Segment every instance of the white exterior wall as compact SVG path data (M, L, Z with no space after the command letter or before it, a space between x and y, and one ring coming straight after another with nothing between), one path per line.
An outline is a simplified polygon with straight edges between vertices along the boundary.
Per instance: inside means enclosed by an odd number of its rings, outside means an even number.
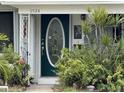
M37 82L40 77L41 66L40 68L41 64L41 53L40 49L41 45L41 34L40 36L41 32L41 28L40 30L41 26L40 15L31 15L30 22L31 26L30 24L30 29L29 36L30 34L29 43L30 41L29 45L29 49L30 53L29 60L30 63L29 63L31 66L31 72L30 72L33 77L35 77L34 80L34 82Z
M72 48L74 44L83 44L84 42L84 37L82 33L82 39L74 39L74 25L81 25L82 20L81 19L81 14L73 14L72 17Z
M70 38L71 38L70 41L73 41L69 44L75 44L80 43L81 45L84 41L83 37L82 40L78 40L74 39L74 32L73 34L74 29L74 25L81 25L81 21L80 14L87 14L88 12L86 11L88 7L89 6L92 8L101 7L102 7L106 8L109 13L124 14L124 5L111 5L107 4L107 5L14 5L14 6L19 8L18 10L19 14L28 14L30 15L29 28L29 32L30 31L28 35L29 35L29 45L28 49L30 56L27 58L30 60L28 60L31 67L31 76L32 74L35 78L35 81L39 83L40 84L46 84L47 81L47 84L53 83L55 82L49 81L48 83L48 79L51 80L55 81L55 80L48 77L49 78L46 78L40 77L41 67L41 57L40 44L41 42L40 37L41 39L40 31L41 33L40 15L31 15L29 14L71 14L71 18L70 25L71 23L70 32L71 30L70 35L71 33ZM71 46L70 47L71 49Z
M40 19L40 15L36 15L34 16L35 18L35 60L34 64L36 65L34 65L35 71L35 77L36 77L34 81L37 82L40 77L41 65L41 51L40 53L41 49L41 28Z
M29 15L29 23L27 24L29 24L28 37L29 35L28 40L28 54L29 52L28 57L28 63L29 63L31 68L30 73L30 75L34 77L35 73L34 70L35 72L34 66L35 68L35 55L34 51L35 47L35 20L33 16L31 15Z
M19 53L19 16L16 10L14 13L13 11L13 24L14 36L13 34L14 38L14 51L18 53Z

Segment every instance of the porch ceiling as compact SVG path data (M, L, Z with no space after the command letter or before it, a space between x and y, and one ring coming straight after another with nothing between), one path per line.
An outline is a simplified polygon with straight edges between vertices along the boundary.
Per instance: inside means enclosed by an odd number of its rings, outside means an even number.
M43 0L39 1L35 0L15 0L17 1L12 0L10 1L1 1L1 4L6 5L45 5L50 4L48 5L53 5L57 4L58 6L58 4L63 5L74 5L72 4L76 5L80 4L78 5L83 4L83 5L86 4L124 4L124 1L122 0L121 1L117 0L111 0L113 1L109 0L64 0L66 1L62 0Z

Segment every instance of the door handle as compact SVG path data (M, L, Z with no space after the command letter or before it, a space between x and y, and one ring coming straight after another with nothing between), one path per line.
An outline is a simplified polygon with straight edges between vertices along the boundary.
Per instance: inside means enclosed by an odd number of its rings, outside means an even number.
M44 46L41 47L42 55L44 55Z
M41 44L42 48L41 46L42 56L44 53L44 42L42 42Z

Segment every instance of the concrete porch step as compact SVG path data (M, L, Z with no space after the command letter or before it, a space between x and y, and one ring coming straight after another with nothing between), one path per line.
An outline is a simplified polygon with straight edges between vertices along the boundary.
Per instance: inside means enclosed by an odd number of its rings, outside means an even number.
M47 85L41 84L43 85L36 84L32 84L34 85L30 85L30 88L29 86L25 92L53 92L52 87L55 85Z

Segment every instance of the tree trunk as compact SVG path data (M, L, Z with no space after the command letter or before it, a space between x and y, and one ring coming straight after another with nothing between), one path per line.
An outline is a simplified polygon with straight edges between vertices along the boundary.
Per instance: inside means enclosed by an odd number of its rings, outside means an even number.
M98 45L98 27L96 25L95 30L96 42Z
M7 80L5 80L5 86L7 86Z
M116 26L114 26L114 41L118 40L117 39L116 34Z
M86 37L88 41L89 46L91 47L90 39L89 38L87 34Z

